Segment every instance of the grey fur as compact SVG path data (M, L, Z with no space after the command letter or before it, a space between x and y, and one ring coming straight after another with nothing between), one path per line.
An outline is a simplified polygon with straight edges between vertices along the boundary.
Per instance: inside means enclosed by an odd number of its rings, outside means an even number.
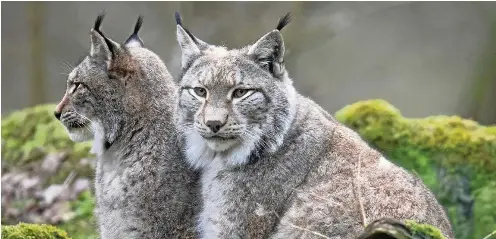
M56 113L66 128L72 140L77 141L94 140L92 151L97 155L97 165L95 181L96 193L96 213L101 239L116 238L195 238L194 223L195 193L197 174L186 164L178 144L177 135L173 122L174 104L176 97L177 87L164 64L156 54L138 44L121 45L104 36L99 29L91 29L91 52L69 75L67 83L67 91L56 109ZM141 42L135 30L133 41Z
M186 142L186 152L189 163L203 171L201 175L203 206L198 225L202 238L320 238L324 235L331 238L356 238L364 228L364 224L379 218L411 219L439 227L446 236L453 238L451 226L443 209L432 194L418 178L388 161L377 151L368 146L356 133L338 122L329 114L311 100L296 93L283 63L284 49L283 39L278 29L269 32L254 44L241 49L230 50L212 45L197 47L198 39L178 25L177 30L179 44L183 52L182 61L183 70L180 80L180 95L178 103L178 126ZM233 100L233 89L248 89L251 94L241 100ZM208 121L213 119L220 121L222 126L217 133L209 129Z

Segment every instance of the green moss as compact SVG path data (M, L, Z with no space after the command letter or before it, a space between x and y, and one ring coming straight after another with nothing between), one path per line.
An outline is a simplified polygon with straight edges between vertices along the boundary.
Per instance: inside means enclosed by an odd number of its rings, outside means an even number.
M437 228L428 224L423 224L415 223L417 222L410 220L406 220L408 221L405 221L406 226L411 230L412 234L415 238L415 236L422 238L431 239L445 239L440 230Z
M496 181L492 181L486 186L475 190L474 193L476 195L477 201L474 208L474 215L489 215L487 216L482 216L476 217L478 227L476 228L481 232L477 235L481 235L476 238L483 238L487 234L488 234L496 229L496 205L495 201L496 197ZM492 217L488 216L492 214Z
M93 215L95 204L94 197L89 190L82 193L77 200L71 203L71 207L76 214L75 218L69 222L60 225L60 229L61 228L70 233L73 239L96 239L97 237L95 230L96 221Z
M406 168L416 171L429 187L435 187L436 181L434 176L435 172L432 164L450 169L461 167L469 168L472 176L472 183L477 187L486 184L488 179L496 180L496 174L492 173L496 170L496 126L489 127L480 125L476 122L455 116L435 116L419 119L412 119L403 117L399 110L383 100L369 100L356 103L345 107L336 113L336 119L355 130L369 142Z
M393 161L419 175L427 186L434 191L447 210L458 238L464 238L465 233L470 231L464 227L472 223L465 221L460 217L462 213L453 203L452 194L444 192L447 190L460 190L463 183L460 175L469 178L470 182L469 188L475 201L474 208L474 220L475 224L473 232L468 238L481 238L493 230L496 223L496 204L493 199L496 194L496 173L496 126L483 126L474 121L455 116L434 116L423 118L406 118L402 116L399 110L384 100L378 99L358 102L345 107L335 114L336 119L358 132L367 141L387 155ZM447 169L449 180L440 182L436 169ZM456 186L445 186L451 183Z
M20 223L16 225L9 226L2 225L2 239L67 239L71 238L62 230L50 225L38 224L32 224Z
M370 100L353 104L344 108L336 113L336 119L356 130L364 137L382 150L391 151L399 150L415 151L424 155L431 156L440 153L444 153L446 157L445 163L449 165L469 165L479 172L489 174L496 169L496 127L481 126L476 122L455 116L436 116L419 119L412 119L404 118L396 108L383 100Z
M389 218L381 218L371 222L371 223L367 225L363 232L359 235L357 239L371 239L384 238L407 239L445 239L439 229L433 226L426 224L419 224L414 221L410 220L403 222L395 219Z

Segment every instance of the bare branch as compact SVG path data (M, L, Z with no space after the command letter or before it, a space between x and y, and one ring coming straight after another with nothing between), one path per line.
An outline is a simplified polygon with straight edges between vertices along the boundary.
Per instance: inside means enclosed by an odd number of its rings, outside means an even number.
M492 237L494 235L496 235L496 230L495 230L489 234L482 239L488 239Z
M367 220L366 215L363 204L362 199L360 186L360 182L361 164L361 154L362 152L359 153L358 161L356 177L355 176L354 185L355 185L354 190L356 191L357 199L359 205L359 209L361 214L362 225L365 227L367 224Z
M317 236L324 238L330 239L330 237L328 237L320 233L313 231L309 229L298 226L291 223L286 223L290 226L297 229L305 231Z

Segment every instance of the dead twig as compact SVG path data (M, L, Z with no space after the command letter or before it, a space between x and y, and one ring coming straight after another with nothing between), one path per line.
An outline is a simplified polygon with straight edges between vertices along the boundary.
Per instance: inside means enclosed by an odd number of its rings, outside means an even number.
M310 229L298 226L292 223L288 222L282 222L281 220L281 224L282 223L296 229L311 233L312 234L323 238L330 239L330 237L328 237L318 232L310 230ZM277 212L273 211L275 210L270 210L269 213L271 213L275 215L279 220L281 219Z
M494 235L496 235L496 230L495 230L489 234L482 239L488 239L492 237Z
M305 228L295 225L291 223L286 223L290 226L294 228L308 232L312 234L323 238L330 239L330 237L328 237L318 232L310 230L310 229Z
M365 227L367 224L367 220L366 215L363 204L361 193L360 185L359 180L360 182L361 164L361 152L360 151L358 159L357 171L355 179L355 184L354 182L355 187L354 188L356 192L358 204L359 204L359 208L361 216L362 224Z

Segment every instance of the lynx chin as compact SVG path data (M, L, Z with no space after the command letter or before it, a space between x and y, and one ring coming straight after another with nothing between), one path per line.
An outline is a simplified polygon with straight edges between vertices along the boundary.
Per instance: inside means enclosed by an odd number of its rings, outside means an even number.
M192 166L201 169L201 179L203 207L197 225L201 238L320 238L324 235L330 238L353 239L359 235L367 223L379 218L388 217L400 220L410 219L436 226L449 238L454 238L451 226L443 209L432 194L417 177L390 162L360 138L358 134L338 122L317 104L296 92L284 64L284 45L281 30L290 20L289 14L281 18L275 30L270 31L252 44L240 49L228 49L222 46L211 45L199 39L183 27L180 16L176 12L177 30L177 39L182 52L179 97L177 111L177 126L186 144L185 150L188 161Z
M187 238L195 235L193 213L195 207L194 194L197 177L187 164L177 146L176 133L173 121L174 102L177 97L177 87L164 64L157 55L145 48L138 34L142 21L141 16L137 22L133 33L124 44L119 44L108 37L99 29L104 17L103 13L97 19L91 33L91 48L89 54L69 74L66 92L55 110L55 115L64 125L73 141L93 140L93 152L98 157L95 178L96 206L95 213L97 218L99 234L101 239L146 238L154 239L169 238Z

